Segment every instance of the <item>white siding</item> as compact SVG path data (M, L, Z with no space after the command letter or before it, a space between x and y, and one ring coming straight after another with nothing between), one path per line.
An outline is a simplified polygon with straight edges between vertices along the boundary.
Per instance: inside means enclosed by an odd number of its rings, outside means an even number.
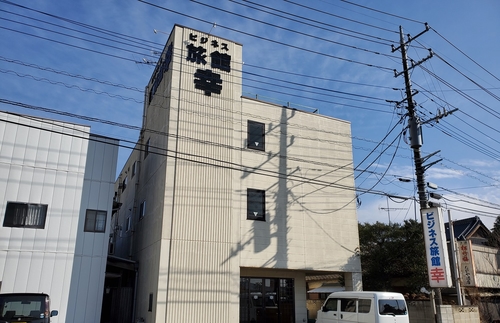
M106 143L89 142L89 127L48 120L31 118L0 112L0 118L7 121L0 122L0 223L3 224L7 202L39 203L49 205L44 229L0 227L0 270L1 292L43 292L51 295L52 309L59 309L59 316L54 318L52 322L99 322L106 259L108 226L105 233L83 233L86 207L99 208L108 212L108 224L110 218L117 153L116 140L99 138ZM78 252L86 239L91 246L88 256ZM88 193L84 204L82 197L83 191L90 191L95 186L99 194L92 198ZM99 153L87 154L88 145L101 147ZM82 282L77 288L72 284L75 280ZM89 167L95 160L99 160L94 167ZM83 312L75 316L76 308Z
M287 277L294 277L296 284L296 322L303 322L306 316L305 297L305 273L317 271L333 273L359 273L361 269L355 250L359 245L355 200L350 123L241 97L242 46L238 44L187 28L175 26L167 44L172 42L174 51L171 65L150 104L146 103L143 130L137 148L141 148L150 139L151 152L145 159L143 154L135 151L122 171L117 182L121 182L136 159L140 160L140 179L137 186L118 193L122 206L115 220L123 226L129 216L136 216L140 202L147 201L147 210L144 219L133 218L134 235L117 236L117 246L126 247L134 241L130 250L116 250L122 256L132 250L131 257L139 263L136 317L143 317L146 322L196 322L200 321L235 322L239 319L239 282L241 273ZM198 69L208 69L210 65L198 65L187 60L186 44L192 41L191 34L209 38L206 46L210 46L212 40L227 43L231 57L231 73L215 70L222 77L222 94L205 95L204 91L195 88L194 75ZM266 190L266 221L247 220L246 209L247 188ZM266 151L247 149L247 120L265 123ZM153 310L148 312L148 300L151 292L154 300ZM307 179L315 179L323 184L308 183Z

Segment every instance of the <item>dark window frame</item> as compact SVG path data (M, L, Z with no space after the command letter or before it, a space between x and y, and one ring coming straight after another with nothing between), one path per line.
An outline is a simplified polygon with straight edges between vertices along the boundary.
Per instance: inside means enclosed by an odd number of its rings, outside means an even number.
M144 200L140 203L139 210L139 219L140 219L144 218L146 210L146 200Z
M153 293L151 293L149 294L148 307L148 312L152 312L153 308Z
M248 188L247 191L247 220L266 221L265 216L266 211L265 194L265 190L254 189ZM255 212L258 212L258 215L255 215Z
M122 192L124 192L128 184L128 177L126 174L122 182Z
M265 124L257 121L247 120L247 148L252 149L258 150L265 151Z
M3 227L26 228L40 229L44 229L47 215L48 205L44 204L31 203L17 202L12 202L8 201L5 212ZM40 214L34 214L35 212Z
M126 230L124 231L129 232L131 229L131 217L129 217L131 216L127 217L126 222Z
M131 178L132 178L136 175L137 169L137 161L134 161L133 166L132 164L132 169Z
M146 142L144 150L144 159L149 155L150 149L150 139L152 138L148 138L148 140Z
M103 233L106 231L107 215L108 212L104 210L87 209L85 215L84 232ZM101 225L99 221L99 214L100 216L104 215L104 223ZM92 213L96 213L93 219L89 219L89 215ZM91 220L90 222L88 221Z

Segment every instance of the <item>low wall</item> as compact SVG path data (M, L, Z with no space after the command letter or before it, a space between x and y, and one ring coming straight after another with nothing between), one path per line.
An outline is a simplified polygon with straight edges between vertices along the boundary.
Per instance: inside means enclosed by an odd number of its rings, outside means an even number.
M435 318L433 312L430 301L408 301L407 303L410 323L430 323L435 322Z
M468 306L446 305L440 305L436 307L440 315L440 323L480 323L480 318L479 311L477 306ZM435 322L435 318L433 312L430 301L409 301L408 304L410 323L430 323Z

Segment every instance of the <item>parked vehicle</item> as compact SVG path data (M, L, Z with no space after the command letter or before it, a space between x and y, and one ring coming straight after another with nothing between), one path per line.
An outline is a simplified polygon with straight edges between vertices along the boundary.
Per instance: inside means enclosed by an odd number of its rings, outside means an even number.
M409 318L406 303L403 295L399 293L387 292L335 292L330 294L317 314L317 318L316 323L350 323L354 322L373 323L409 323Z
M58 315L58 311L56 310L50 311L50 300L49 295L41 293L7 293L5 294L0 294L0 323L8 323L12 322L21 323L49 323L51 317Z

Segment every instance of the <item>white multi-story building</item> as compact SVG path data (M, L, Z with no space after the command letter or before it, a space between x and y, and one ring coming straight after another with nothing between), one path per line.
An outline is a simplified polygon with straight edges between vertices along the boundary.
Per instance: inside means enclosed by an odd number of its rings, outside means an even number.
M133 300L133 319L139 322L219 322L223 323L276 322L306 322L306 276L343 274L347 290L361 290L361 271L357 248L359 244L350 127L348 122L314 113L302 111L242 96L242 45L216 36L175 25L146 90L142 129L138 143L121 172L115 187L121 208L113 217L112 257L136 262L137 277L134 297L128 292L128 300ZM115 299L127 299L123 294Z
M49 293L52 309L59 310L59 315L53 318L51 322L100 322L101 314L113 198L118 148L117 140L89 134L90 127L51 120L0 112L0 293Z

